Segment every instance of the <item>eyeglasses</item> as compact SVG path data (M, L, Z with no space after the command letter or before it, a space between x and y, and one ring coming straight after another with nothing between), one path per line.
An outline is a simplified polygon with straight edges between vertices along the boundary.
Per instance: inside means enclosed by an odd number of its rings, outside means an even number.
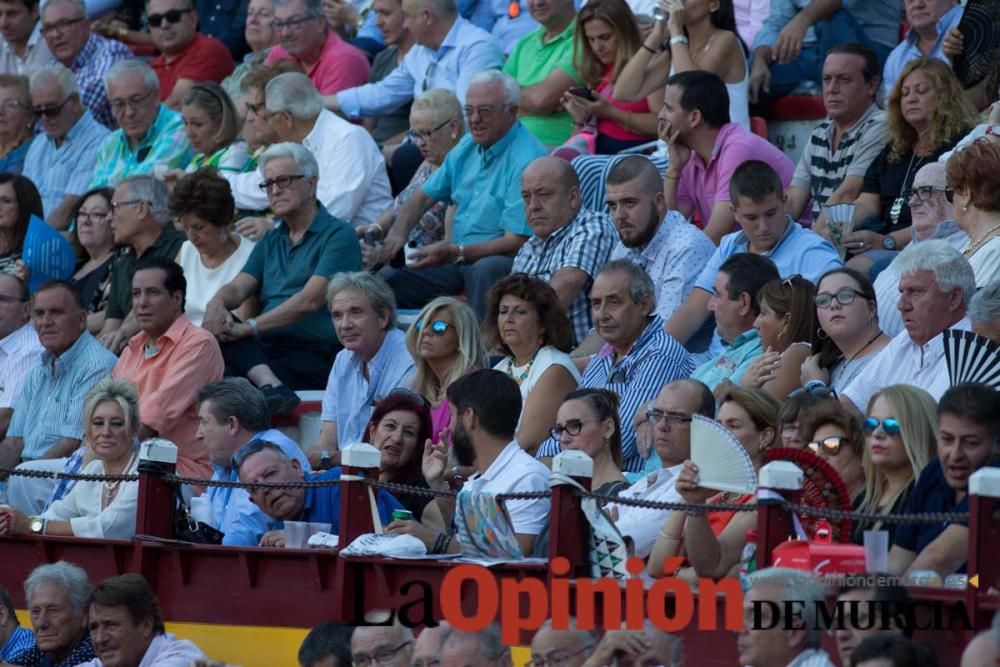
M85 17L76 17L78 18L65 19L49 24L43 24L41 27L41 33L45 36L58 32L59 33L63 33L70 27L81 22L85 21Z
M564 432L572 436L579 435L584 425L588 423L602 421L597 419L590 419L584 420L576 419L572 419L567 421L564 425L557 425L551 428L549 432L552 438L556 440L560 440Z
M272 27L279 32L288 29L296 30L303 24L317 18L316 16L305 16L291 19L284 21L275 21L272 23Z
M834 299L841 305L848 305L854 302L857 297L864 297L863 293L853 288L845 287L832 294L825 292L818 293L814 298L814 302L817 308L824 309L830 307Z
M868 417L863 422L862 427L865 434L870 435L881 425L883 431L890 436L895 436L899 434L901 429L899 421L894 418L887 418L882 420L872 417Z
M407 132L407 137L415 144L424 143L430 140L434 133L443 128L451 122L451 119L448 119L443 122L429 131L419 132L411 130Z
M434 658L427 659L414 659L411 663L411 667L440 667L441 663L440 659Z
M112 201L111 206L112 212L117 212L119 208L124 206L133 205L139 203L143 203L147 201L143 199L130 199L132 200Z
M68 96L61 104L45 107L33 107L32 110L36 117L54 118L60 114L65 106L70 101Z
M248 113L252 113L259 116L266 110L265 103L257 104L246 102L245 106Z
M417 403L423 408L426 404L426 400L422 395L404 387L399 387L392 390L380 398L376 397L370 402L373 407L378 403L392 397L403 397L411 400Z
M799 274L794 274L781 281L781 286L793 287L796 280L801 280L802 276Z
M178 24L184 15L193 11L190 7L185 9L173 9L161 14L149 14L147 18L149 26L155 28L159 28L164 21L170 24Z
M435 320L435 321L428 323L429 331L433 332L434 334L441 335L447 332L449 328L454 328L454 324L439 320ZM423 319L421 319L416 322L415 326L417 331L422 331L424 327L425 323Z
M948 186L944 191L947 202L953 203L954 199L954 190Z
M791 399L808 394L818 398L826 398L831 397L836 398L838 393L831 387L814 385L814 386L808 388L802 387L789 393L787 399Z
M463 114L467 117L471 117L474 113L485 119L491 117L499 111L510 105L493 106L495 105L485 105L483 106L475 107L467 106L463 107Z
M904 191L903 196L908 201L915 196L918 201L925 202L929 201L932 197L934 192L944 192L948 189L946 188L930 186L918 186Z
M107 219L111 212L109 211L99 211L87 212L81 211L76 214L75 219L78 225L84 223L100 222Z
M8 305L18 303L24 303L28 301L28 299L22 299L18 297L0 294L0 304Z
M149 89L146 93L136 95L124 100L112 100L110 104L113 114L118 115L122 113L128 108L135 110L139 109L141 105L151 97L155 90Z
M413 641L409 640L394 648L384 647L380 647L370 654L364 653L357 653L352 656L353 663L357 667L366 667L376 662L380 664L385 665L392 663L395 659L398 652Z
M655 425L665 420L670 426L679 426L693 421L693 417L685 415L672 413L667 413L654 409L648 409L646 412L646 418L651 424Z
M562 667L570 662L571 659L576 656L592 650L594 645L587 645L574 652L571 652L565 649L555 649L545 656L533 657L531 661L526 663L525 667Z
M809 450L816 454L822 454L828 456L837 456L842 446L847 446L847 440L838 436L831 436L819 441L815 441L808 443Z
M262 439L254 439L239 449L232 457L232 467L237 470L241 467L247 458L266 449L273 449L281 451L278 445L270 441Z
M6 113L10 113L22 108L25 109L31 108L26 104L18 100L12 99L0 102L0 112Z
M269 179L259 183L259 187L261 190L266 192L272 189L276 185L282 190L288 189L294 181L306 178L303 174L299 174L295 175L285 175L277 177L273 179Z

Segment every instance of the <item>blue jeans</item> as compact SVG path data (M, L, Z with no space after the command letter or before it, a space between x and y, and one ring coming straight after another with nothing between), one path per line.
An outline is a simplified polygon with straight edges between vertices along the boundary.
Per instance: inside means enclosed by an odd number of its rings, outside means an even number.
M404 309L420 309L436 296L453 296L464 292L470 306L481 323L485 314L487 293L494 283L509 274L513 263L513 258L504 256L488 256L469 264L449 264L423 269L415 270L404 268L393 274L387 280L396 297L398 307Z

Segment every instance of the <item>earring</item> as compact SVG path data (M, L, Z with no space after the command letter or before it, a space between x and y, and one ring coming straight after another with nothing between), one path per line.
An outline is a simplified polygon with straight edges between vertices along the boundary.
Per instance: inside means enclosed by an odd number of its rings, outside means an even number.
M827 333L827 332L820 327L817 331L817 337L821 340L827 340L829 337Z
M962 208L963 212L967 212L969 209L969 203L967 203L962 206Z

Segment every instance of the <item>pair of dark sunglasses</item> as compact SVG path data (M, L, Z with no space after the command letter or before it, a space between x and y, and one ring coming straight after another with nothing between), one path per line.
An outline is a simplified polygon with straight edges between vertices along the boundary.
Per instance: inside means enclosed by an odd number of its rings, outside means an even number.
M173 9L161 14L148 14L147 20L150 27L159 28L165 21L170 24L178 24L183 16L194 10L189 8L187 9Z
M846 447L848 443L846 438L835 436L831 436L821 440L808 443L808 449L814 453L829 456L836 456L842 447Z
M864 420L862 427L865 434L870 435L881 425L883 430L887 435L894 436L899 435L901 428L899 421L894 418L887 418L881 421L873 417L869 417Z
M445 321L437 320L428 323L425 323L423 319L421 319L416 322L415 326L418 331L422 331L425 325L426 324L430 331L436 334L441 335L447 332L449 328L453 328L454 325Z

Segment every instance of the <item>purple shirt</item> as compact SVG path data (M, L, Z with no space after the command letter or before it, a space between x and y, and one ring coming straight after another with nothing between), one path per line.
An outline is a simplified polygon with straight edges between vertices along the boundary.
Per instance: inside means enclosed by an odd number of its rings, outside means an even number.
M790 185L796 166L783 152L763 138L751 133L734 123L728 123L719 130L710 162L706 165L699 155L693 152L687 165L683 168L677 191L677 204L679 208L693 208L698 211L701 219L698 226L703 228L711 218L713 208L717 202L730 201L729 184L733 172L746 160L761 160L772 166L778 173L785 188Z

